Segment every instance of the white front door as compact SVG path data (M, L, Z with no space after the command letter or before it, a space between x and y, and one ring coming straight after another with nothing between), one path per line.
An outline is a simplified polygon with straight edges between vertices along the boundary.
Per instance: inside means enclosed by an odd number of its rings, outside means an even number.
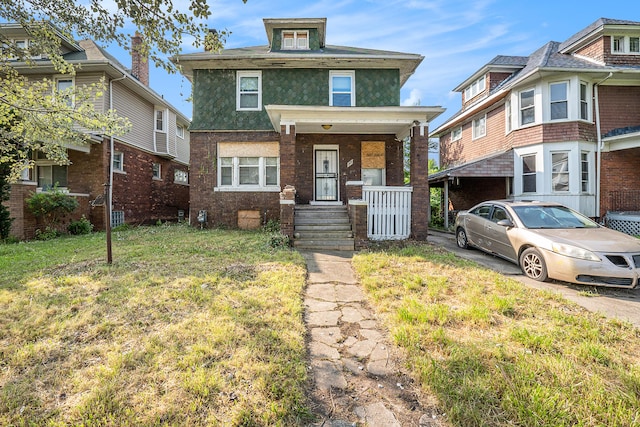
M338 149L316 149L314 153L315 157L315 201L338 201Z

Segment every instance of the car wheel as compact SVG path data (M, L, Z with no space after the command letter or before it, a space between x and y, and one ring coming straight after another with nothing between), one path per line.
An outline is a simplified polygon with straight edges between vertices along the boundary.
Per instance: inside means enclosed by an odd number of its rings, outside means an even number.
M548 274L546 265L544 259L539 251L535 248L529 248L524 250L520 256L520 265L522 270L526 276L537 281L545 282L548 278Z
M468 241L466 233L464 229L460 227L460 228L457 229L456 234L456 242L458 247L460 248L467 249L468 247Z

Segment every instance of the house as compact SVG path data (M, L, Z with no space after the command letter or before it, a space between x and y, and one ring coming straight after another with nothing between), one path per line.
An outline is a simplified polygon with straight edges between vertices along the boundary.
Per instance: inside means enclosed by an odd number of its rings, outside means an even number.
M135 46L141 41L137 35L132 40L132 68L128 69L91 40L74 41L61 36L61 47L65 60L81 67L74 76L56 74L47 58L36 58L33 66L17 60L11 61L11 65L29 79L53 78L59 88L93 84L104 78L107 86L104 96L94 99L95 108L102 113L114 108L119 116L128 118L132 126L126 135L114 139L101 135L92 135L92 142L85 146L68 146L69 165L59 165L49 160L40 152L33 153L34 167L24 170L21 180L11 185L11 199L7 202L13 222L11 234L21 239L32 238L40 225L26 207L25 201L33 192L46 191L55 185L79 200L79 209L74 213L75 217L86 216L97 230L105 227L104 208L91 206L96 200L100 200L105 192L105 184L110 184L110 197L112 209L111 225L148 223L163 220L175 221L187 214L189 207L189 120L149 87L149 70L147 58L141 56ZM6 37L27 46L29 42L28 34L21 26L14 24L1 24L0 29Z
M191 126L191 217L200 216L202 226L256 227L271 220L279 221L284 234L300 239L302 229L294 223L305 207L327 221L317 226L328 230L329 211L348 207L351 200L363 200L363 189L372 188L414 192L409 208L413 214L411 221L402 223L403 232L418 238L426 238L428 194L426 168L417 168L428 158L428 123L443 111L441 107L400 106L400 90L424 58L416 54L330 45L326 44L326 18L263 19L268 45L178 55L172 59L193 84L193 116ZM411 188L404 188L403 139L411 137L412 173ZM384 234L396 236L401 226L395 222ZM363 240L367 240L366 223L359 221L365 229Z
M441 164L445 169L429 178L430 186L444 187L447 206L454 210L466 209L483 200L498 198L528 199L560 202L590 217L601 219L613 212L630 210L640 211L640 170L637 166L640 159L640 22L600 18L563 42L549 42L528 56L497 56L475 72L454 89L462 94L462 108L431 133L440 139Z

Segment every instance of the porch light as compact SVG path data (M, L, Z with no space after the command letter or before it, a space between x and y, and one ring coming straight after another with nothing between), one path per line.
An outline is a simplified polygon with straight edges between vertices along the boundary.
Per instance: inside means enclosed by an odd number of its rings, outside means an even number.
M324 124L322 125L321 125L323 129L328 130L332 128L332 125L330 124Z

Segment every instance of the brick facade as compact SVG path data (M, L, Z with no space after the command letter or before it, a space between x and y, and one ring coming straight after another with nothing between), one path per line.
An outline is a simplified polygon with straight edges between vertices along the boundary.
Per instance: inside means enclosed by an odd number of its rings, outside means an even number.
M476 204L487 200L504 199L506 196L506 178L502 177L489 177L479 178L461 178L457 184L453 184L449 186L449 198L451 206L454 211L465 210L471 208Z
M631 126L640 126L640 86L601 86L599 89L599 94L601 125L601 133L605 134L613 129Z
M608 210L631 210L635 211L640 210L640 206L633 204L637 202L637 197L628 197L626 206L621 207L614 205L610 199L615 192L628 192L628 194L637 194L640 180L640 148L631 149L602 153L601 184L600 202L601 206L600 212L604 215Z
M413 193L411 199L411 238L418 240L426 240L428 233L430 195L428 179L428 174L423 169L428 163L429 145L428 130L428 126L413 126L411 135L410 158L410 183L413 188Z

